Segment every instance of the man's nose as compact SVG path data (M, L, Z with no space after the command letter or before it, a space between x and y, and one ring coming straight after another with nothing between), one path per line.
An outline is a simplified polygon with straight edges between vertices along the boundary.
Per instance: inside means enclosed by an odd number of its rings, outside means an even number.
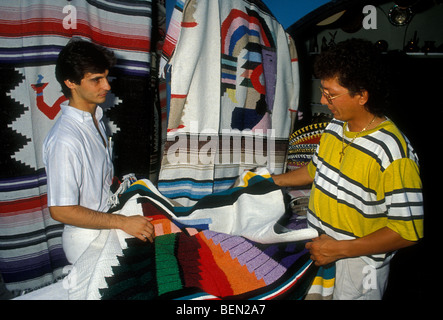
M111 87L107 78L104 78L103 85L103 89L104 89L108 91L112 88Z
M328 105L328 102L324 95L325 94L321 94L321 96L320 103L324 105Z

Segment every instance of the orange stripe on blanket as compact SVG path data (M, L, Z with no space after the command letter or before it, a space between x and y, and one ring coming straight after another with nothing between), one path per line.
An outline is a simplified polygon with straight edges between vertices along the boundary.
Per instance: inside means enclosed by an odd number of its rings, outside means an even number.
M266 286L266 285L263 279L258 280L254 273L249 272L246 265L242 266L237 259L232 259L229 252L224 252L220 245L215 245L212 240L208 240L202 232L197 235L197 236L202 245L200 251L200 255L206 259L201 259L201 274L202 278L201 282L203 286L204 291L217 296L225 296L241 294L250 291ZM217 279L217 283L210 283L209 278ZM207 257L209 256L213 257L210 259Z

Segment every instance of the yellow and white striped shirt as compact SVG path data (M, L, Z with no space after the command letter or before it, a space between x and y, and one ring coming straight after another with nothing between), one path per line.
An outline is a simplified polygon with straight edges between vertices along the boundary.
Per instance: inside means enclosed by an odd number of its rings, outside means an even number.
M423 237L423 207L422 186L419 172L418 159L410 143L391 120L385 121L373 129L363 132L347 147L341 163L339 154L342 149L342 138L345 133L345 143L349 144L352 139L357 133L344 130L344 122L333 119L324 132L312 160L308 165L308 170L314 181L311 193L308 218L310 226L318 229L338 240L347 240L362 237L386 226L398 233L405 239L415 241ZM389 259L390 253L366 257L367 262L377 266Z

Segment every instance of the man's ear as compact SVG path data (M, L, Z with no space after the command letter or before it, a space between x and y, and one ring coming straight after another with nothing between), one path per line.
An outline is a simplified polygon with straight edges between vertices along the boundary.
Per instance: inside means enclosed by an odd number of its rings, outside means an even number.
M77 84L68 79L64 81L65 85L70 89L74 89Z
M360 94L358 95L360 95L359 104L363 106L364 105L366 104L369 98L369 94L367 90L362 90Z

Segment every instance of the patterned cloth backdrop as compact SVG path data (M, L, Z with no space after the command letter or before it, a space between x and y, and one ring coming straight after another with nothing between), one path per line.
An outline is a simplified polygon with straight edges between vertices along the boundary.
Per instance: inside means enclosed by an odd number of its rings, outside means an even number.
M227 189L243 170L261 166L266 167L272 172L281 173L284 169L289 136L295 112L298 107L299 84L298 61L294 43L261 0L177 0L166 37L161 65L166 71L163 76L170 76L170 86L167 140L165 144L158 185L160 192L184 205L191 205L206 195Z
M33 0L11 1L1 0L0 5L0 57L1 139L2 151L0 159L0 273L9 290L25 291L34 289L53 282L64 274L64 267L67 263L61 245L62 225L51 219L47 206L45 170L42 161L41 148L43 140L59 114L60 104L65 99L54 76L54 64L59 52L72 36L84 37L113 50L117 57L117 67L109 74L112 90L104 106L109 132L114 140L114 161L116 174L120 176L132 172L141 177L155 178L159 163L161 110L158 103L157 72L151 78L152 57L158 47L159 31L165 16L164 1L147 0L143 1L123 0L107 1L101 0L75 1Z

